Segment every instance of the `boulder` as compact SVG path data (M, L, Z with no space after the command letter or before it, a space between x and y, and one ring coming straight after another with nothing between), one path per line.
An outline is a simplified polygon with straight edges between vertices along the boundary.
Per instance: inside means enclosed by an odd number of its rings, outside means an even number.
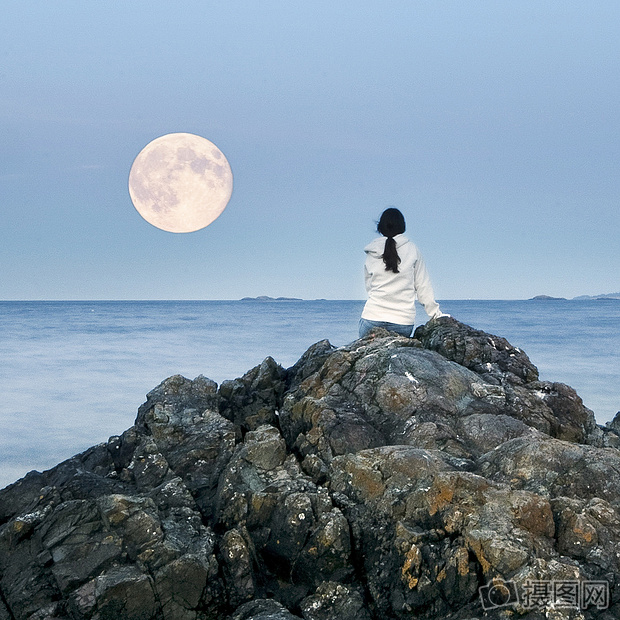
M526 354L506 341L443 316L416 330L414 339L375 329L364 338L335 349L326 339L311 346L294 366L285 370L270 357L241 377L218 385L206 378L171 377L149 393L131 428L45 472L33 472L0 492L0 620L84 619L205 620L407 620L539 619L610 620L620 615L620 420L600 428L572 387L542 380ZM545 584L564 585L564 596L576 583L581 597L574 606L531 594ZM588 583L599 596L584 599Z
M538 371L523 351L513 346L505 339L465 325L450 317L442 317L417 328L413 336L419 340L424 348L438 352L443 356L484 376L491 383L502 383L506 381L517 384L529 383L538 379Z
M324 582L319 585L314 594L303 600L301 605L303 620L330 620L335 617L341 620L371 620L368 610L365 607L363 597L359 591L348 586L337 582Z
M248 430L253 430L263 424L276 424L277 414L286 385L286 371L269 356L259 365L253 368L240 378L224 381L218 391L220 412L223 416L233 422L240 435Z
M218 493L217 527L226 531L226 544L232 538L236 539L238 547L249 546L247 551L240 549L238 555L251 555L255 564L247 568L247 560L231 563L231 570L243 572L244 580L232 579L227 584L236 596L240 583L253 583L251 590L267 595L277 593L282 601L294 606L315 587L324 580L349 578L353 572L350 563L350 535L348 523L341 511L333 503L327 489L316 485L303 471L297 459L286 451L286 443L277 428L265 425L254 431L248 432L244 442L240 444L222 476ZM240 528L247 533L246 540L236 532Z

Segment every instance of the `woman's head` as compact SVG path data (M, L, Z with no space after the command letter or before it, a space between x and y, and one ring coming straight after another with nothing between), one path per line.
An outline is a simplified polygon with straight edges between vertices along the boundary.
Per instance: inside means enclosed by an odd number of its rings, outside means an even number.
M390 207L383 212L377 225L377 231L384 236L389 237L394 237L395 235L404 233L406 228L404 216L402 214L396 207Z
M396 248L396 243L393 237L397 235L405 232L405 221L401 212L394 207L390 207L383 212L377 225L377 231L382 235L387 237L382 257L388 271L392 271L398 273L398 265L401 261Z

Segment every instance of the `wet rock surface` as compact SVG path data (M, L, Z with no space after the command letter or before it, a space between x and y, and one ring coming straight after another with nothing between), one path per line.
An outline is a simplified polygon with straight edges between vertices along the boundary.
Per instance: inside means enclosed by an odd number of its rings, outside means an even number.
M339 349L324 340L312 346L292 368L283 369L270 357L241 377L218 385L206 378L171 377L148 394L132 428L48 471L34 472L0 492L0 620L89 619L254 620L339 620L519 618L620 618L620 421L599 427L572 387L539 380L537 369L523 352L502 339L445 317L422 326L411 340L380 330ZM584 596L584 584L598 584L599 596ZM554 605L549 589L561 585Z

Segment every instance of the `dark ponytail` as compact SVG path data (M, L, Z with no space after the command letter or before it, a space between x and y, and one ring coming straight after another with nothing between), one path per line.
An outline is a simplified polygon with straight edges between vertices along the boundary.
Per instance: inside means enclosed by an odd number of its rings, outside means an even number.
M377 226L377 231L381 234L387 237L382 257L388 271L392 271L398 273L398 265L401 261L396 248L396 243L393 237L398 234L405 233L405 221L403 215L398 209L392 207L385 210L382 214Z
M385 243L384 252L382 256L384 262L386 266L386 270L390 270L395 273L399 273L398 265L401 261L396 248L396 243L393 237L388 237Z

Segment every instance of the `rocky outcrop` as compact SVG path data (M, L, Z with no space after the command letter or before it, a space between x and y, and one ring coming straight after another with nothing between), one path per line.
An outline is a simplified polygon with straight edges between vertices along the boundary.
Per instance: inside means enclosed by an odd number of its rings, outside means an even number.
M271 357L241 377L218 385L206 378L171 377L148 394L132 428L48 471L34 472L0 492L0 620L93 619L343 620L517 618L620 618L620 417L603 429L570 386L542 381L526 354L504 340L444 317L417 329L413 339L380 330L339 349L324 340L312 346L293 367L284 370ZM540 595L544 584L563 586L561 601ZM583 585L591 585L598 597L585 598ZM567 604L575 583L580 597Z

